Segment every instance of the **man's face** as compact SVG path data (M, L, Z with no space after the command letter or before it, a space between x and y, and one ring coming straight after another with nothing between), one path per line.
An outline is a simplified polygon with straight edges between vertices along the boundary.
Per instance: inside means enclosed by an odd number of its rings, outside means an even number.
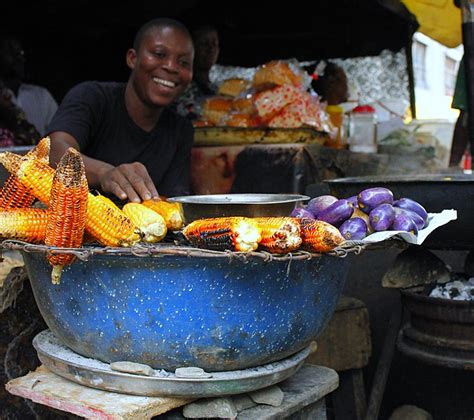
M130 49L127 54L127 63L132 70L131 79L134 89L141 100L150 106L167 106L183 93L186 87L191 83L193 74L193 61L194 51L192 42L189 36L181 30L170 27L154 28L146 33L137 51Z
M0 52L0 76L7 79L16 79L23 80L25 73L25 56L24 51L19 41L14 39L10 39L5 41Z
M214 30L204 30L206 31L198 32L195 36L194 44L195 48L195 56L194 63L196 69L204 69L209 70L217 61L219 53L219 40L217 32Z

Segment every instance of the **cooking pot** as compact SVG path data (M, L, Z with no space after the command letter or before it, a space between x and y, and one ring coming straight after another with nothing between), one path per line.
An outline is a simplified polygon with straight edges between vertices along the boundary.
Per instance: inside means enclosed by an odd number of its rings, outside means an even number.
M185 223L190 223L195 220L205 218L234 216L257 217L268 217L289 216L295 206L310 198L308 196L297 194L287 194L279 193L275 194L257 193L243 193L241 194L218 194L182 196L169 198L169 202L177 202L181 204Z
M343 286L348 266L348 259L331 256L314 256L310 259L289 257L268 260L268 254L256 253L252 256L232 255L202 250L202 255L190 256L159 254L152 256L136 256L132 250L121 249L121 255L111 254L102 249L103 253L90 255L88 261L77 261L65 268L59 285L51 284L51 270L44 253L22 252L37 304L49 328L62 343L81 355L109 363L124 360L148 364L156 369L173 370L178 367L197 366L209 371L221 371L242 369L281 360L303 349L318 336L333 314Z
M471 219L474 212L474 176L461 174L421 174L415 175L373 176L340 178L325 181L328 185L331 194L341 198L346 198L356 194L365 189L378 186L389 188L394 194L395 198L408 197L421 203L429 213L438 213L445 209L453 209L457 210L458 219L442 227L431 233L422 245L434 249L474 249L474 224Z

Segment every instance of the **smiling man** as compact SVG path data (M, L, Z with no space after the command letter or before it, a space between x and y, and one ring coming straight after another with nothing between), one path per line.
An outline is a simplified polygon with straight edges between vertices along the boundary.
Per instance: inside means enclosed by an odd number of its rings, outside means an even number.
M131 72L127 83L87 81L73 87L66 95L48 129L52 141L51 150L51 162L56 164L68 147L74 147L82 152L90 187L98 188L103 193L137 202L160 195L169 196L185 194L189 192L190 157L193 140L193 127L187 120L167 108L186 88L192 80L194 48L190 34L182 23L169 19L155 19L142 26L136 35L133 47L127 51L126 60Z

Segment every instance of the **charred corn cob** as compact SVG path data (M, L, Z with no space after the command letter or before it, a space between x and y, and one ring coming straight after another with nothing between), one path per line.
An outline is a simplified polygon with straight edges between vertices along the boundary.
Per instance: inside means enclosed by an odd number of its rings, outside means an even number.
M330 224L323 221L303 218L304 219L298 219L300 222L302 242L302 247L311 252L322 253L329 252L345 241L344 237L341 234L338 229Z
M131 246L140 240L139 230L135 224L110 200L102 196L94 196L89 193L87 210L86 231L92 235L97 241L106 246Z
M165 220L161 215L142 204L129 202L125 205L122 210L132 221L139 228L143 235L143 240L146 242L153 243L161 241L165 236L167 232L167 228Z
M45 242L49 246L79 248L82 244L85 225L88 195L88 185L83 162L80 153L70 147L62 157L56 170L53 180L48 211L48 219ZM75 257L70 254L52 254L48 256L49 263L53 266L51 277L53 284L59 284L63 266L73 263Z
M10 175L8 179L5 182L0 191L0 209L19 208L28 208L33 204L35 197L25 185L19 181L16 175ZM31 150L25 156L29 158L34 158L47 163L49 162L50 141L49 137L45 137Z
M0 162L12 175L16 175L20 182L27 187L34 196L48 206L54 172L53 168L43 161L26 156L22 156L8 152L0 153Z
M183 216L181 206L179 203L172 203L162 200L150 199L152 200L145 200L142 204L159 214L164 218L167 228L171 230L180 230L183 226Z
M268 251L274 253L284 253L293 251L299 248L302 242L299 222L293 218L287 217L261 217L253 219L261 230L261 239L258 246Z
M254 251L258 246L258 242L261 238L260 234L260 230L257 225L252 219L241 217L225 217L221 218L200 219L193 222L184 228L183 232L185 237L196 247L217 250L228 250L246 252Z
M43 243L46 235L47 217L47 210L43 209L29 208L25 208L21 209L11 209L4 211L0 211L0 235L1 239L14 239L34 243Z
M86 230L103 245L108 246L129 246L138 242L140 238L136 227L124 213L114 205L112 206L103 200L96 197L89 193L88 198L86 225ZM0 161L10 173L15 174L23 184L27 186L33 195L45 204L49 204L51 189L54 173L54 169L48 165L36 159L31 159L8 152L0 153Z

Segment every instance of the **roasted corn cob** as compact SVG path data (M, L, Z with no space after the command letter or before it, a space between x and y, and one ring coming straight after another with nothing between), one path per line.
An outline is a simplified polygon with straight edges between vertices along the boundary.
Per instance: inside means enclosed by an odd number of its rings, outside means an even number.
M251 219L243 217L225 217L219 218L202 219L194 221L184 228L183 233L186 238L196 247L217 250L228 250L246 252L254 251L258 246L258 242L261 238L260 234L260 230L255 222Z
M284 253L293 251L299 248L302 242L302 239L300 233L300 224L295 218L287 217L259 217L253 219L261 230L261 239L258 246L272 253Z
M11 209L3 211L0 211L0 239L14 239L34 243L43 243L45 238L47 222L47 209L25 208L20 209Z
M10 152L0 153L0 162L12 175L16 175L20 182L27 187L34 196L48 206L54 172L53 168L43 161L25 156L18 155Z
M86 231L102 244L106 246L131 246L140 241L139 228L110 200L102 196L94 196L89 193L86 224Z
M345 240L337 228L326 222L318 220L309 219L301 218L303 219L298 219L300 222L302 242L302 247L309 251L319 253L329 252L344 242Z
M129 202L125 205L122 210L142 232L143 237L143 241L151 243L159 242L166 236L167 230L166 222L162 216L156 212L142 204Z
M103 200L96 197L89 193L88 199L86 225L86 230L103 245L108 246L129 246L138 242L140 238L137 228L125 214L116 206L112 206ZM0 153L0 161L10 173L17 175L20 181L29 188L32 194L45 204L49 204L52 182L54 174L54 169L42 162L35 159L31 159L8 152Z
M49 246L79 248L82 244L85 225L88 195L88 185L83 162L80 153L73 148L69 148L60 160L53 179L48 211L48 219L45 244ZM47 257L49 262L53 267L51 277L53 284L59 284L63 266L73 263L75 257L70 254L52 254Z
M19 181L16 175L10 175L0 190L0 209L19 208L28 208L33 204L35 197L25 185ZM45 137L31 150L25 156L29 158L34 158L47 163L49 162L50 141L49 137Z
M150 199L152 200L145 200L142 204L159 214L164 218L166 225L169 230L180 230L183 226L183 218L182 209L180 203L171 203L164 200Z

